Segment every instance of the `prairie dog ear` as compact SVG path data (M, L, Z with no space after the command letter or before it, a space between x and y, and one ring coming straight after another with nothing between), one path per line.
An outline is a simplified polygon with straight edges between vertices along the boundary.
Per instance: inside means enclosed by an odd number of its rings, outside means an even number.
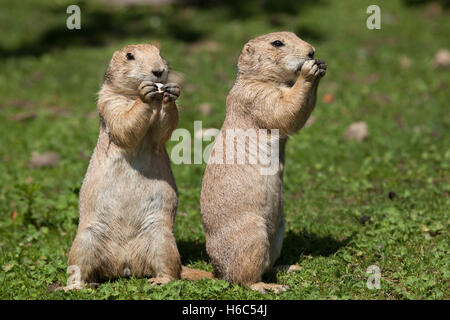
M255 49L253 45L249 43L247 43L244 47L240 56L238 60L238 72L249 72L255 66L256 62L254 58Z
M244 46L243 53L249 55L254 55L252 54L256 51L255 50L252 44L248 43Z
M161 49L161 45L159 41L152 41L150 44L154 46L160 50Z

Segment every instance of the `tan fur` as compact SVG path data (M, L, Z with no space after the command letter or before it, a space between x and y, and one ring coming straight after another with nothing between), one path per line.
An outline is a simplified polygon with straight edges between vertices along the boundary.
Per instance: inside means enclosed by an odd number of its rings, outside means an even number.
M195 281L203 279L215 279L215 278L211 272L209 272L202 270L194 269L183 266L182 265L181 278L183 279Z
M165 145L178 122L178 113L175 101L179 94L179 87L175 84L165 84L163 94L158 92L154 83L166 83L168 68L157 47L147 44L128 46L114 53L105 76L105 81L98 95L98 107L101 123L97 145L93 153L80 193L79 205L80 217L78 230L69 255L68 265L77 265L80 269L83 283L133 274L138 277L152 276L151 283L160 284L180 278L181 268L180 258L173 233L173 226L177 205L177 191ZM129 60L125 57L128 52L134 54L134 60ZM152 74L155 70L163 73L158 75Z
M292 33L286 31L264 35L249 41L245 46L239 59L237 79L227 98L226 117L221 130L222 137L226 136L226 129L280 129L279 167L275 175L261 175L260 164L208 164L204 175L201 194L201 210L206 239L207 251L219 277L231 282L250 286L254 290L264 291L270 289L277 292L285 290L284 286L261 283L262 275L271 268L280 254L284 232L283 195L284 150L288 136L302 128L314 108L319 80L325 73L326 66L322 61L310 59L315 49ZM271 44L276 40L282 41L285 46L275 47ZM223 150L226 150L226 139L223 139ZM217 139L211 157L215 154Z

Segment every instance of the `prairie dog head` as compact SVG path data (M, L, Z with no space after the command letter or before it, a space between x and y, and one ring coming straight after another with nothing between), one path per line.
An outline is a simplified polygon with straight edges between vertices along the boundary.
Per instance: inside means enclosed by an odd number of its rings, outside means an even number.
M139 44L135 45L129 45L115 52L114 53L105 75L105 84L112 86L126 93L137 93L139 85L143 81L151 81L157 83L166 83L168 75L168 64L160 55L160 51L158 47L150 44Z
M263 81L273 81L283 83L287 83L292 82L299 73L304 62L314 58L315 48L308 43L304 41L291 32L275 32L260 36L249 41L244 47L238 61L238 76Z

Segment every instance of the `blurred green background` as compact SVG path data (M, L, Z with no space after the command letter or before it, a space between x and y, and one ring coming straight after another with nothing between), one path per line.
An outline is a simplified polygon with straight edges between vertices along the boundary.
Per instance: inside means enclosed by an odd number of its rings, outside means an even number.
M0 299L413 299L450 299L449 220L450 165L449 130L449 56L450 42L449 1L288 1L163 1L45 1L41 0L19 1L0 0ZM292 31L316 47L316 56L328 62L327 74L320 84L316 109L307 127L288 141L285 177L285 209L287 232L279 264L298 263L303 270L292 274L281 272L268 276L267 280L289 285L291 290L278 295L257 293L220 280L176 281L163 287L151 288L146 279L120 279L103 283L96 289L87 288L77 292L54 291L55 287L66 282L67 255L78 224L78 192L98 135L99 122L96 110L96 97L112 52L128 44L158 41L182 89L179 127L193 131L193 120L202 120L204 128L220 128L225 114L225 99L235 80L237 59L245 42L258 35L281 30ZM212 270L206 254L200 216L199 196L204 165L172 165L179 191L179 208L175 226L175 234L184 265ZM381 30L366 29L367 7L375 3L381 7ZM81 9L81 30L66 29L67 7L76 3ZM367 269L371 264L381 268L381 289L367 289ZM357 131L361 139L346 130L354 122L364 122L368 130ZM176 142L168 142L169 151Z

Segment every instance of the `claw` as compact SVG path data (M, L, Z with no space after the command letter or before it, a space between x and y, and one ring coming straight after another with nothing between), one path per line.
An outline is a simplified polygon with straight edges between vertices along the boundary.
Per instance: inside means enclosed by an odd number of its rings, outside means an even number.
M166 102L174 101L179 97L180 93L180 89L178 85L174 83L170 83L163 86L162 89L164 92L164 94L163 101Z

